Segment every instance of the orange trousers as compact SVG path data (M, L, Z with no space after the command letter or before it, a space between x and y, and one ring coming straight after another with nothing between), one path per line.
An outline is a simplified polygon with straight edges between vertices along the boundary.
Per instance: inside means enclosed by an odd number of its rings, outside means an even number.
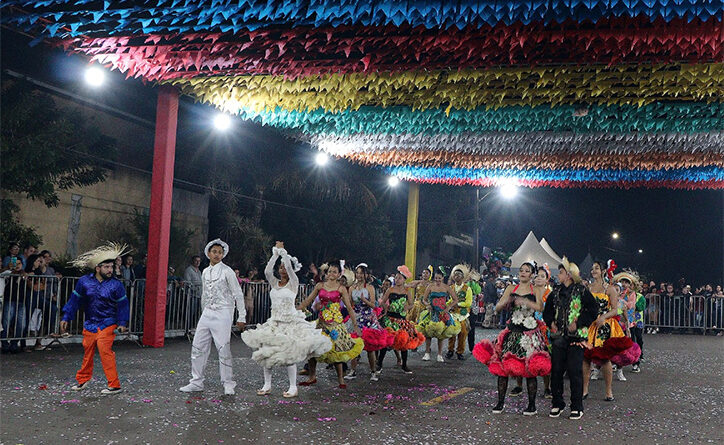
M79 384L83 384L91 379L93 371L95 350L98 349L103 369L106 376L109 388L120 388L120 384L116 367L115 353L111 350L115 336L114 330L118 326L114 324L98 332L93 332L83 329L83 339L84 355L82 365L76 375L76 379Z
M463 354L465 349L465 343L467 338L468 332L468 320L470 319L465 319L462 323L461 328L461 332L456 336L451 337L448 341L448 351L452 351L455 350L459 354ZM457 338L457 349L455 348L456 340Z

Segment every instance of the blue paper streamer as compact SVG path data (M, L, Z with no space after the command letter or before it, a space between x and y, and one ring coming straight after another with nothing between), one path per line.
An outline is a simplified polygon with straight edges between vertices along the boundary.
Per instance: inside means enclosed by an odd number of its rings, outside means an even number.
M724 168L708 166L666 170L620 170L602 169L598 170L588 169L558 169L552 170L530 169L473 169L446 167L383 167L388 174L404 179L419 180L429 180L433 179L442 180L510 179L540 181L608 182L660 181L689 182L698 182L715 180L720 181L724 180Z
M587 1L557 0L541 1L537 0L500 2L496 0L480 0L472 2L435 0L411 0L339 1L319 0L302 2L254 0L233 2L181 1L162 0L147 1L145 5L128 6L130 2L121 2L119 7L113 8L113 3L105 2L102 9L90 9L97 3L81 0L57 0L38 2L23 0L7 0L2 6L19 6L29 11L29 17L55 17L61 24L82 23L76 30L66 30L59 36L134 34L150 28L142 24L150 14L157 24L154 28L162 32L183 32L221 30L239 31L269 26L322 26L407 24L429 28L440 28L491 25L501 22L509 25L516 22L528 24L534 21L542 21L546 24L568 20L597 22L600 18L645 16L651 19L662 18L668 22L676 17L723 20L724 4L721 0L630 0L626 1L598 0ZM0 18L0 22L22 26L28 17L23 13L6 9ZM192 18L193 22L176 23L176 17ZM134 18L121 24L120 19Z

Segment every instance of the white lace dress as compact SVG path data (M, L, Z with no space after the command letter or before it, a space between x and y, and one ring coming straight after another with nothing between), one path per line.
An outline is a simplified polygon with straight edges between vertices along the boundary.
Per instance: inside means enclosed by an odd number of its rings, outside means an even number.
M332 349L332 343L328 337L322 334L321 330L316 328L314 323L306 321L303 313L295 308L295 299L299 285L298 279L293 269L291 258L285 250L274 247L272 256L265 269L265 275L271 286L270 298L271 302L271 317L264 323L251 330L242 333L242 339L250 348L255 349L251 358L262 366L267 368L291 365L305 361L311 357L317 357ZM280 256L289 276L289 281L285 287L279 287L279 280L274 275L274 265Z

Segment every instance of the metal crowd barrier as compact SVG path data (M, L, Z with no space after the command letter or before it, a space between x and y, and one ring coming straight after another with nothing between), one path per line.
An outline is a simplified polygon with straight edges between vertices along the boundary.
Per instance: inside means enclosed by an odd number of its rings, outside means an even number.
M722 330L724 318L724 298L712 297L706 297L699 295L676 295L670 296L650 293L646 295L647 305L644 315L645 327L650 328L655 328L666 331L679 331L686 330L706 332L708 330Z
M60 321L62 316L61 310L70 298L79 278L74 277L4 275L0 279L4 284L4 290L1 294L2 316L0 327L0 338L4 349L24 347L29 340L43 340L43 343L61 343ZM201 283L185 282L170 279L167 287L165 329L166 337L191 336L201 315ZM268 283L242 283L247 305L247 322L252 325L263 323L270 317L271 311L270 288ZM130 306L129 321L129 336L124 338L138 339L142 336L145 295L145 280L121 281L125 287ZM74 320L69 323L68 332L70 337L81 338L84 322L84 313L80 309ZM297 297L297 303L301 302L313 289L313 285L301 284Z

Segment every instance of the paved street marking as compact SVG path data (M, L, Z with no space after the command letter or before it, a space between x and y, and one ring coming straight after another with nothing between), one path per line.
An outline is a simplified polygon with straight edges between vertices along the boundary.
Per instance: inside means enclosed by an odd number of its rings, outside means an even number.
M462 395L474 390L474 388L468 387L464 387L457 390L437 397L425 402L422 402L421 405L426 406L432 406L451 399L458 396Z

